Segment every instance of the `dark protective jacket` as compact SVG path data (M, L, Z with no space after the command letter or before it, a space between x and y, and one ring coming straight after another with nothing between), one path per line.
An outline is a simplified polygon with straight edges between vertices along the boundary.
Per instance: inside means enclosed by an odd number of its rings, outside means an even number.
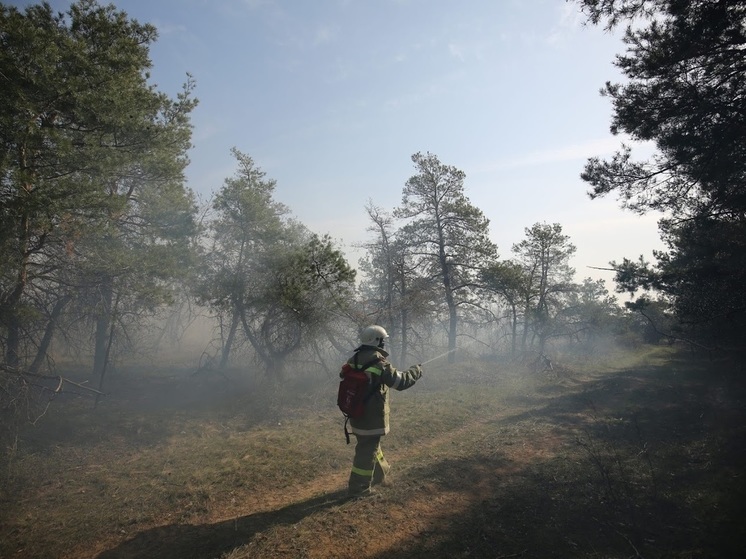
M351 432L358 435L386 435L389 431L389 418L390 412L388 395L390 389L401 391L411 387L422 375L421 367L417 364L404 371L398 370L387 361L388 352L380 348L363 345L357 349L348 362L353 368L361 369L373 360L374 363L364 369L369 379L371 394L367 401L364 414L358 418L350 418Z

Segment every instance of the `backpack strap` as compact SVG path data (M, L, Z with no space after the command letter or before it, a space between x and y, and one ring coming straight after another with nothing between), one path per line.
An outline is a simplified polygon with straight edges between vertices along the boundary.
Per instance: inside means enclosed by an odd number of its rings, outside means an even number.
M355 351L353 358L354 364L356 369L364 371L368 368L377 363L381 361L381 357L375 357L370 361L363 366L364 367L359 367L358 359L359 353Z
M357 357L359 356L355 352L354 359L354 364L357 370L365 372L368 368L381 361L381 357L376 357L374 358L363 366L359 368ZM364 400L365 403L371 397L374 387L382 383L380 381L377 383L371 383L371 391Z
M349 420L349 416L345 415L344 432L346 439L346 444L350 445L350 433L347 428L347 427Z
M378 387L383 383L379 378L377 382L372 382L368 391L363 400L363 404L367 404L368 402L377 392ZM381 358L376 357L369 362L360 370L364 372L370 367L375 364L381 361Z

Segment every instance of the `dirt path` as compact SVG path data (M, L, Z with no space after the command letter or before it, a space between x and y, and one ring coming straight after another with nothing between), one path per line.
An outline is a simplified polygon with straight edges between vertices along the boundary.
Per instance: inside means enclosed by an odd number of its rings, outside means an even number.
M384 451L394 467L390 485L367 499L346 500L345 489L353 449L339 438L337 417L317 408L294 423L258 428L234 419L209 420L188 416L168 416L175 429L148 432L159 419L147 415L116 424L117 436L130 436L134 442L92 444L90 434L74 448L51 454L47 475L59 478L28 491L18 509L11 535L16 543L8 558L57 557L61 559L389 559L473 557L507 558L600 557L715 557L740 548L731 535L739 532L746 496L741 477L746 430L743 386L679 364L597 374L565 384L547 383L511 390L510 385L477 385L458 393L431 388L397 408L393 433L384 440ZM297 431L311 416L318 426L310 431ZM86 508L99 507L101 515L80 515ZM63 553L48 552L70 541ZM112 427L103 425L101 434L112 435ZM51 505L33 503L43 495ZM88 522L89 528L75 529L75 523ZM443 410L443 402L453 402L453 408Z

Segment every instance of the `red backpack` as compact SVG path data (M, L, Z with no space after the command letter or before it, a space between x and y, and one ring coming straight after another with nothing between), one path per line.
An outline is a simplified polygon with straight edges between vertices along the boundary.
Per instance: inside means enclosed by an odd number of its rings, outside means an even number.
M340 409L346 418L344 428L347 444L349 444L350 440L347 424L350 418L360 418L364 413L366 404L377 388L377 384L371 384L365 370L374 364L380 361L380 358L376 358L360 369L356 369L348 363L343 364L341 372L341 379L338 390L337 404ZM355 366L357 366L357 353L354 357Z

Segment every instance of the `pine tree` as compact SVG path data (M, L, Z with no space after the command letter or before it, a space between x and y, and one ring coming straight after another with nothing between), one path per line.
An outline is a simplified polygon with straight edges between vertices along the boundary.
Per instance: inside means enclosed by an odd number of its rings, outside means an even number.
M417 173L406 181L401 205L394 214L408 222L401 230L424 277L438 282L448 315L448 337L449 361L454 361L460 309L477 304L476 294L480 286L478 279L480 270L496 257L496 247L489 237L489 221L479 209L471 204L464 192L465 173L452 166L442 164L435 155L416 153L412 157Z
M77 299L78 306L96 317L96 343L95 372L102 374L116 312L114 302L126 299L153 306L167 297L162 280L184 269L190 235L194 232L192 196L182 185L191 135L189 116L197 101L191 97L193 85L189 79L175 101L148 84L149 46L158 37L154 26L130 20L112 5L101 7L93 0L81 0L72 4L66 13L54 14L48 4L27 7L24 13L0 4L0 78L4 95L0 110L0 262L0 320L5 338L5 362L11 366L21 364L22 336L33 332L44 302L55 307ZM86 301L80 298L86 293L97 297Z
M617 57L616 63L628 80L623 84L607 84L603 91L613 102L612 133L628 133L633 140L654 142L658 152L646 162L633 159L631 148L624 146L611 160L590 159L581 177L592 186L591 198L617 192L624 207L640 213L662 211L660 231L668 250L655 253L656 264L641 266L629 259L615 265L620 289L656 288L670 304L688 336L742 348L746 331L746 295L742 287L746 281L746 92L746 4L739 0L577 0L592 23L605 22L609 29L626 22L626 53Z

